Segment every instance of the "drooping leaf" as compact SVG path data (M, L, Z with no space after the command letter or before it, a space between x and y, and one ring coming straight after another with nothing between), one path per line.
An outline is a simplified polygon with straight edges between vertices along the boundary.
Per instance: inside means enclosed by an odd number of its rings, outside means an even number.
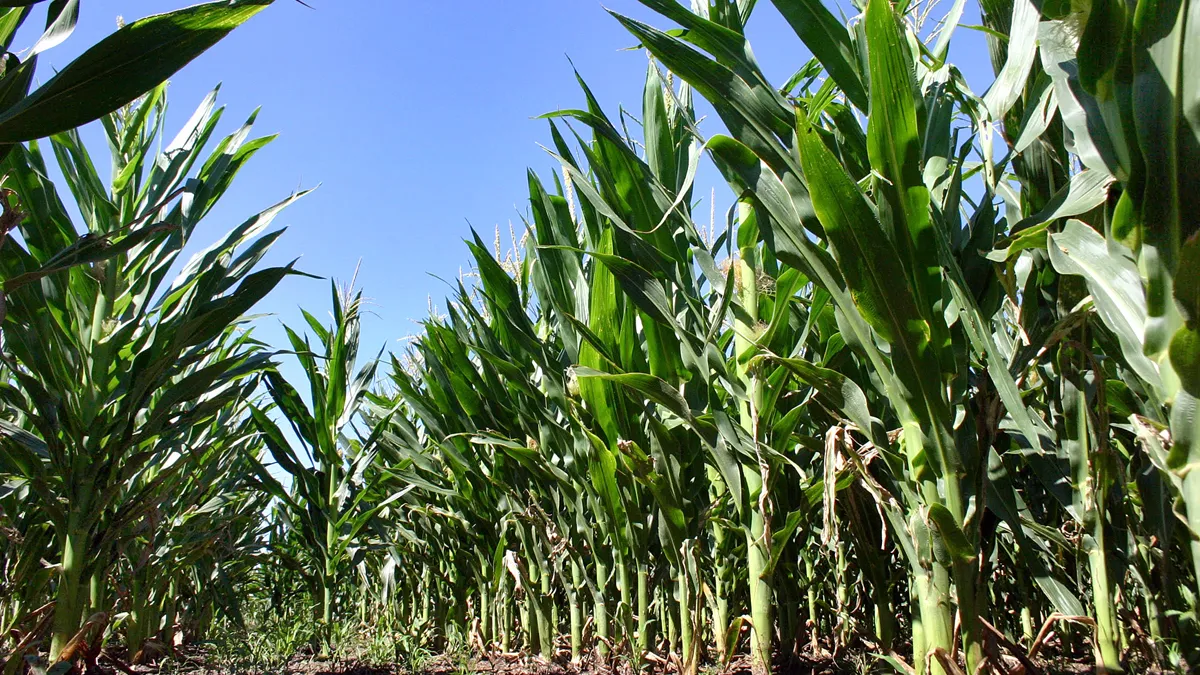
M43 137L88 123L125 105L164 80L225 37L228 33L265 8L273 0L236 0L232 2L212 2L145 18L126 25L85 52L18 104L0 113L0 143L21 142Z

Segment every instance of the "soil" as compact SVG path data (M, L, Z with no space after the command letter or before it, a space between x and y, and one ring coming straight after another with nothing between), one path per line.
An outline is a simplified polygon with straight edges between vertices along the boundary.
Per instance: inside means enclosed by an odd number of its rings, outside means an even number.
M375 665L352 661L319 661L309 656L297 655L279 670L257 671L254 675L274 674L285 675L463 675L472 674L511 675L637 675L627 662L619 660L601 664L593 658L586 658L580 663L572 663L565 653L552 662L516 654L494 654L487 658L474 658L466 661L440 656L430 660L415 674L398 665ZM778 654L773 675L845 675L869 672L890 672L889 667L870 669L875 658L865 652L834 658L826 654L816 658L805 655L782 658ZM1038 662L1035 671L1027 671L1014 659L1006 659L1003 668L994 672L1010 675L1033 675L1039 672L1048 675L1083 675L1096 672L1088 664L1057 659L1051 662ZM182 655L170 671L170 675L236 675L231 671L209 663L204 652L193 651ZM751 665L748 657L737 657L725 668L702 666L700 670L704 675L751 675ZM640 672L650 675L678 675L677 664L658 661ZM168 675L151 666L128 667L121 664L115 672L125 671L125 675ZM1163 674L1161 670L1146 670L1147 675ZM102 666L114 665L101 658Z

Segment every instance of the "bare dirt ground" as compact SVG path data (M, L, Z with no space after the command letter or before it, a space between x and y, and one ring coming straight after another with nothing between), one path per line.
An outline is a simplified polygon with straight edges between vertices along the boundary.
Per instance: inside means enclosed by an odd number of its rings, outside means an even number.
M579 663L572 663L568 660L550 662L537 658L494 656L486 659L472 659L464 663L445 657L434 658L415 674L400 666L373 665L349 661L323 662L301 657L291 660L281 672L287 675L463 675L472 674L507 675L632 675L633 669L624 663L602 664L589 660ZM838 675L842 673L857 672L837 668L832 662L823 663L806 659L776 668L775 675ZM707 675L750 675L750 664L748 658L739 658L723 669L710 666L701 670ZM667 675L679 672L674 664L649 664L641 672L647 675ZM226 670L208 667L195 662L195 668L184 671L190 675L234 675ZM155 673L154 669L138 668L139 673Z
M309 656L298 655L279 668L246 671L245 675L275 673L282 675L637 675L677 675L679 670L675 662L652 662L636 672L625 659L601 663L591 657L575 664L565 657L549 662L539 658L529 658L516 654L495 654L485 658L457 659L441 656L428 660L416 674L399 665L375 665L352 661L318 661ZM890 668L867 653L845 654L838 658L823 654L818 658L802 655L778 655L773 675L845 675L869 672L890 672ZM1058 658L1022 664L1016 659L1004 658L1000 666L991 671L1003 675L1082 675L1096 672L1093 667L1081 661ZM125 671L126 675L234 675L244 674L208 662L203 652L184 653L169 671L143 666L135 667ZM702 675L751 675L749 657L737 657L725 668L709 664L700 668ZM1165 675L1163 670L1136 669L1147 675Z

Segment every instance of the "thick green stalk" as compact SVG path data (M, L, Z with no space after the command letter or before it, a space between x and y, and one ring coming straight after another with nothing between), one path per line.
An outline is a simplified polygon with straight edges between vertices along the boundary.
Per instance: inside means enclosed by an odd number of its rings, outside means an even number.
M1063 443L1070 457L1074 483L1074 499L1077 510L1081 514L1086 531L1083 546L1089 560L1096 622L1096 656L1098 673L1120 673L1118 640L1114 607L1106 557L1107 550L1104 530L1107 482L1106 459L1093 442L1087 390L1075 381L1081 375L1075 371L1071 354L1064 349L1059 360L1062 379Z
M895 636L895 617L892 613L892 608L890 600L890 589L882 587L874 590L875 597L874 608L874 620L877 638L882 649L891 650Z
M79 515L72 514L69 529L61 544L61 561L55 608L50 656L51 663L57 661L68 643L81 628L85 588L82 583L82 574L85 566L87 537L85 532L78 526Z
M84 589L82 574L88 554L86 550L88 534L82 525L91 495L91 486L83 485L78 490L84 497L78 498L68 507L72 509L68 516L67 531L60 543L61 556L50 657L54 662L82 626L85 601L91 599L90 578L88 588ZM101 267L107 270L103 287L97 295L93 311L88 343L91 350L91 410L86 416L89 423L100 411L108 389L99 383L106 383L110 359L108 342L104 340L104 327L109 318L112 299L117 293L115 266L118 260L110 260ZM92 475L87 448L79 448L71 464L75 480L90 480Z
M143 638L141 649L144 650L148 640L160 638L160 628L162 617L161 597L157 598L150 597L144 604L144 617L142 622Z
M480 624L480 639L486 650L490 650L492 642L491 625L491 606L489 590L486 574L480 574L479 592L480 596L478 612Z
M820 620L816 595L816 581L812 555L806 548L802 553L806 585L807 623L811 645L814 653L817 652L820 627Z
M506 653L511 652L512 602L512 595L509 591L510 585L508 574L501 577L501 587L500 592L503 599L497 603L499 612L498 620L501 640L501 650Z
M142 648L147 637L148 621L147 592L142 579L143 571L136 571L131 584L130 609L126 624L126 646L133 662L139 662L138 653Z
M982 658L982 636L976 590L977 561L974 557L968 560L957 560L948 567L935 560L922 560L919 569L914 569L915 577L927 576L917 586L920 593L927 653L939 648L954 654L954 609L952 601L951 580L957 595L963 653L968 672L975 672ZM925 417L934 425L926 434L919 420L912 418L903 421L905 445L913 475L917 477L923 507L927 509L940 504L950 513L958 527L965 532L965 504L962 494L961 477L953 468L960 464L952 435L945 426L946 417L935 403L928 406ZM950 465L942 467L945 474L941 482L924 463L928 452L945 458ZM930 671L939 675L945 671L935 659ZM922 527L937 527L931 521ZM912 518L924 518L918 512Z
M928 645L923 618L925 610L920 585L926 581L918 568L915 565L910 577L909 594L909 605L915 610L911 611L913 655L913 663L915 675L924 675L927 671L927 660L925 656L928 652Z
M756 463L743 465L743 473L750 505L746 529L748 574L752 628L751 637L751 666L755 673L770 673L773 634L771 578L765 573L770 557L770 543L767 539L765 507L767 486L763 484L761 467ZM737 263L739 294L745 317L735 320L735 352L739 357L751 348L758 334L758 255L756 241L740 248L740 258ZM742 426L757 444L758 438L758 415L764 398L763 381L739 360L738 373L749 394L749 402L741 406L740 414ZM744 200L738 204L740 221L745 227L753 217L753 206Z
M365 624L367 620L367 615L368 595L365 588L360 587L360 591L358 595L358 619L361 624Z
M936 660L931 661L929 656L934 649L941 647L949 652L954 643L953 620L950 592L950 578L945 566L934 565L929 568L916 570L913 577L915 591L918 599L920 618L914 617L914 658L917 675L929 672L939 675L943 675L945 671Z
M101 564L97 564L93 570L89 583L89 599L88 612L92 614L108 610L108 603L106 590L106 573Z
M534 605L536 601L534 597L535 593L534 589L528 588L525 593L524 600L521 604L520 611L520 626L523 639L523 648L528 652L533 652L537 643L537 625L534 608Z
M921 560L911 562L912 581L920 613L920 622L914 615L914 659L918 675L925 672L925 664L929 663L929 672L940 675L946 672L938 661L929 657L937 649L954 654L954 612L951 580L953 576L958 593L963 648L969 672L973 672L982 653L977 639L979 626L975 612L974 581L974 565L961 562L947 566L936 560L928 546ZM944 417L930 405L925 416L935 427L927 431L906 405L901 405L901 419L909 472L916 479L920 504L910 506L909 518L917 538L932 537L936 525L925 517L924 512L936 505L944 507L953 517L956 525L962 528L964 514L959 477L948 467L943 467L947 474L940 485L944 487L944 497L939 487L939 480L927 463L930 453L944 458L955 452L950 435L940 428ZM902 404L904 399L894 399Z
M568 600L570 608L571 642L571 653L572 661L577 663L581 659L583 648L583 612L579 596L584 592L585 586L583 567L577 559L572 556L571 563L571 583L569 587Z
M530 565L537 575L540 586L540 593L531 593L531 596L535 596L535 610L537 625L539 652L543 658L552 659L554 655L554 638L556 634L556 630L552 623L549 606L552 601L551 590L551 577L548 570L537 569L537 565Z
M607 591L608 569L601 556L598 552L595 556L594 566L596 590L594 596L594 618L597 640L597 653L602 660L610 654L609 643L610 636L608 612L606 595Z
M725 635L730 625L728 591L726 587L729 576L729 567L724 548L726 537L725 527L716 519L711 520L712 541L712 557L714 561L714 577L712 607L713 640L718 660L724 662L727 656L726 651ZM727 488L718 470L711 465L707 465L706 470L709 482L711 499L714 503L723 497Z
M728 593L726 577L728 566L722 559L715 564L715 578L712 607L712 628L714 645L718 659L722 661L728 656L726 652L726 635L730 626Z
M960 633L963 643L963 653L968 672L977 672L980 664L983 660L983 648L982 627L979 622L980 614L980 599L976 591L978 570L975 563L959 562L953 565L953 578L958 600L958 609L961 620ZM963 511L955 511L957 515Z
M695 675L698 666L697 652L695 642L695 627L693 621L693 605L695 600L691 591L687 570L687 564L681 566L677 580L677 589L679 600L679 652L681 664L681 675Z
M646 654L652 645L650 629L649 566L643 561L639 561L637 567L637 601L638 659L639 663L644 660Z
M917 596L920 615L919 627L914 616L914 660L918 675L926 672L926 663L933 675L944 675L945 671L937 660L930 658L930 654L938 648L953 654L955 641L954 630L954 612L951 590L951 571L946 567L931 558L912 565L913 584ZM943 503L936 479L927 475L920 482L922 502L927 505ZM923 451L918 448L923 435L920 429L906 428L905 433L910 458ZM909 516L915 521L924 519L919 512ZM957 482L949 479L947 486Z
M620 598L617 615L618 627L624 639L632 638L633 626L633 591L629 571L629 562L622 556L615 561L617 574L618 589ZM625 644L632 647L632 639Z
M979 621L981 614L980 599L976 591L978 571L977 560L973 558L968 561L958 560L953 564L951 571L958 601L958 611L961 623L960 632L967 671L973 673L977 671L983 659L982 627ZM965 529L965 521L966 507L961 495L958 476L950 475L945 479L947 498L947 505L960 528Z
M111 304L117 294L118 258L106 262L100 267L106 271L104 285L96 300L94 307L89 337L89 345L92 349L91 358L91 390L94 407L91 415L99 414L99 406L103 405L107 391L105 385L110 362L111 347L110 342L104 339L105 335L104 328L109 321Z
M1097 626L1098 673L1121 673L1118 628L1108 570L1103 519L1097 519L1092 530L1094 545L1088 548L1088 557L1091 571L1093 598L1095 606ZM1100 487L1097 491L1097 500L1101 502L1105 490Z
M332 512L337 501L338 477L337 467L331 466L325 466L328 476L328 489L326 505L326 547L323 553L324 561L323 575L321 579L322 587L322 640L321 655L327 655L331 645L335 579L336 571L336 560L333 552L337 544L337 533L334 522L336 514Z
M770 578L765 572L769 559L769 549L765 539L764 520L760 511L754 508L751 515L751 526L747 534L748 560L748 577L750 589L750 602L752 626L751 635L751 646L752 668L757 673L770 673L771 662L773 625L772 620L772 591ZM751 491L752 497L757 491Z
M431 569L428 564L424 564L422 570L422 582L420 588L423 592L421 592L421 610L420 617L421 623L428 623L431 613L431 588L432 576Z
M549 622L552 636L558 636L561 625L560 607L558 602L556 602L552 591L548 590L545 596L545 601L548 606Z

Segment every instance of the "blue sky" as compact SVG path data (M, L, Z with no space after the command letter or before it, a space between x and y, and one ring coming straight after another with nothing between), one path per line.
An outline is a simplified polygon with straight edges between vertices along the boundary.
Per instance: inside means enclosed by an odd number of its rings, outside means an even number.
M228 107L221 126L231 132L255 107L262 106L256 131L281 136L249 164L196 239L204 246L244 219L299 188L321 187L283 213L277 223L289 228L270 256L273 264L299 257L301 270L347 281L361 259L358 281L373 304L364 326L363 355L385 347L398 351L426 313L429 295L438 303L448 287L430 274L452 280L468 262L463 240L473 225L489 243L498 224L505 233L525 210L527 166L547 176L556 166L537 145L548 140L545 122L531 119L540 113L582 105L568 55L613 118L620 104L638 111L647 61L643 52L626 50L633 40L596 0L515 0L508 2L385 0L308 0L312 10L290 0L280 0L174 77L170 89L170 136L214 85L222 82L220 102ZM128 20L186 5L186 0L109 0L83 3L78 31L65 43L42 56L42 78L115 28L118 14ZM769 2L761 1L747 30L752 45L768 77L781 84L810 55ZM300 305L322 318L328 313L328 282L290 278L258 308L276 316L261 321L260 337L282 347L280 320L301 326ZM951 56L980 94L991 77L984 42L978 32L959 30ZM664 28L670 25L632 0L608 0L607 7ZM697 194L706 195L716 184L718 209L728 203L728 193L710 170L703 174ZM708 135L721 130L712 116L701 127ZM962 23L980 23L972 2ZM16 48L28 48L36 37L30 34L17 41Z

